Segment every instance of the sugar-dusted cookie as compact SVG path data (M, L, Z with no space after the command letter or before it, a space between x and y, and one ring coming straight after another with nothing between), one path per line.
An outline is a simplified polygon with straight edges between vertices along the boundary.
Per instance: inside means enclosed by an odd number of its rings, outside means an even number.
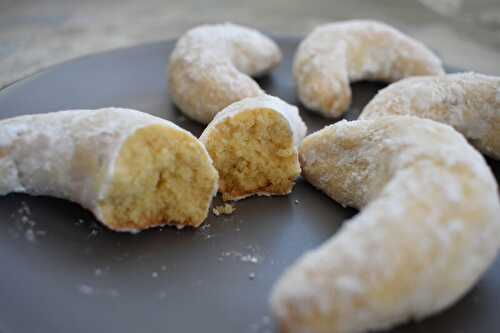
M453 304L469 290L493 262L500 246L500 203L496 181L483 157L452 127L430 120L404 116L392 116L374 120L342 121L327 127L305 138L300 149L300 159L304 177L316 187L341 204L358 208L362 211L350 221L346 221L340 231L319 247L305 254L287 270L274 287L271 300L273 312L284 332L334 332L353 333L383 330L412 319L419 319L439 312Z
M440 59L420 42L381 22L365 20L353 20L327 24L319 26L302 41L295 56L293 71L299 97L304 105L326 117L336 118L342 115L348 108L351 102L351 93L350 82L365 80L375 80L391 82L410 76L423 75L436 75L444 73Z
M296 179L300 174L300 167L298 159L298 145L306 133L306 127L299 115L297 108L286 103L278 98L266 95L262 95L257 97L247 98L230 105L216 116L203 133L200 139L206 147L220 176L219 190L225 200L237 200L254 194L263 195L273 195L286 194L291 191Z
M264 93L257 83L250 77L265 74L278 65L282 57L281 53L277 45L272 40L256 30L238 25L228 24L203 25L193 28L180 37L170 58L168 69L169 91L171 97L180 110L193 119L204 124L208 124L216 114L232 103L247 97L253 97Z
M378 93L363 110L360 119L373 119L385 116L396 115L410 115L430 119L450 125L460 132L477 148L482 152L496 159L500 159L500 77L496 77L473 73L459 73L440 76L415 77L402 80L390 85Z
M125 109L106 108L97 110L73 110L37 115L23 116L0 121L0 193L21 192L36 195L47 195L74 201L91 210L102 223L111 229L119 231L137 231L160 225L199 226L207 216L210 203L217 189L218 178L217 173L205 148L193 135L170 122L141 112Z

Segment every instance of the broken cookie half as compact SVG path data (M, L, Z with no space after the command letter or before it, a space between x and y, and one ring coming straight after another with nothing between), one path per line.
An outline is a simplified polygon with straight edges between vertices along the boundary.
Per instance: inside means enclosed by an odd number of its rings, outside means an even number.
M200 137L200 141L205 145L219 174L219 190L222 194L224 200L237 200L253 195L282 195L290 193L301 171L298 159L298 145L306 134L306 126L300 117L297 108L286 103L278 98L266 95L247 98L232 104L216 115Z
M127 109L106 108L97 110L75 110L36 115L18 117L0 121L0 193L21 192L36 195L48 195L74 201L91 210L102 223L113 230L134 232L161 225L174 225L180 228L186 226L198 227L207 216L210 203L217 189L218 175L205 148L193 135L170 122L141 112Z

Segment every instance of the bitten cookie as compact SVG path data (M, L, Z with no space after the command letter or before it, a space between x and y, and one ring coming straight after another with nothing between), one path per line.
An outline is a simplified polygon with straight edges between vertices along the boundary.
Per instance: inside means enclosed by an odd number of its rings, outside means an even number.
M23 116L0 121L0 194L22 192L34 195L48 195L73 201L92 211L103 224L116 231L138 231L158 225L199 226L207 216L210 203L217 190L218 176L210 158L204 147L193 135L170 122L141 112L125 109L106 108L97 110L73 110L37 115Z
M229 105L244 98L265 94L259 86L251 77L267 73L277 66L281 60L282 56L278 46L271 39L254 29L232 24L216 24L200 26L190 30L180 37L171 55L168 70L169 90L171 98L181 111L191 118L201 123L208 124L216 114Z
M411 319L419 319L441 311L454 303L468 291L494 261L500 245L500 203L496 181L482 156L452 127L429 120L413 117L395 116L369 120L336 123L305 138L300 149L300 162L306 179L333 199L344 205L358 208L362 211L350 221L346 221L340 231L318 248L307 253L288 269L274 287L272 295L272 309L284 332L363 332L387 329Z
M236 200L256 194L261 195L276 195L289 193L292 189L296 179L300 174L300 167L298 159L298 145L306 133L306 127L299 115L297 108L286 103L278 98L266 95L244 99L229 106L217 115L202 134L200 140L206 147L220 176L219 190L225 200Z

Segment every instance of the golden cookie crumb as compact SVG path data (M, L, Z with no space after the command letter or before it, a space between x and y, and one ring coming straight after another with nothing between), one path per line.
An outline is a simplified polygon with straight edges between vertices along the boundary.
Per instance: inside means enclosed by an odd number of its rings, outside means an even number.
M233 213L236 209L233 205L227 203L225 204L214 207L212 211L213 211L214 215L218 216L223 215L229 215Z

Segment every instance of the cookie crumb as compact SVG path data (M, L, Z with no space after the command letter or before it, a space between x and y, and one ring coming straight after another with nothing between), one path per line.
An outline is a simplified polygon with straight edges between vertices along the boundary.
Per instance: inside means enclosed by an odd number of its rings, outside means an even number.
M250 254L242 256L240 257L241 261L246 262L254 263L258 263L259 261L257 257L252 255L248 255Z
M83 294L86 295L90 295L94 293L94 288L88 285L83 284L83 285L78 286L78 291Z
M28 241L32 243L36 242L36 238L35 233L32 229L27 229L25 233L25 237Z
M233 213L236 209L233 205L227 203L225 204L214 207L212 211L213 211L214 215L218 216L223 215L229 215Z

